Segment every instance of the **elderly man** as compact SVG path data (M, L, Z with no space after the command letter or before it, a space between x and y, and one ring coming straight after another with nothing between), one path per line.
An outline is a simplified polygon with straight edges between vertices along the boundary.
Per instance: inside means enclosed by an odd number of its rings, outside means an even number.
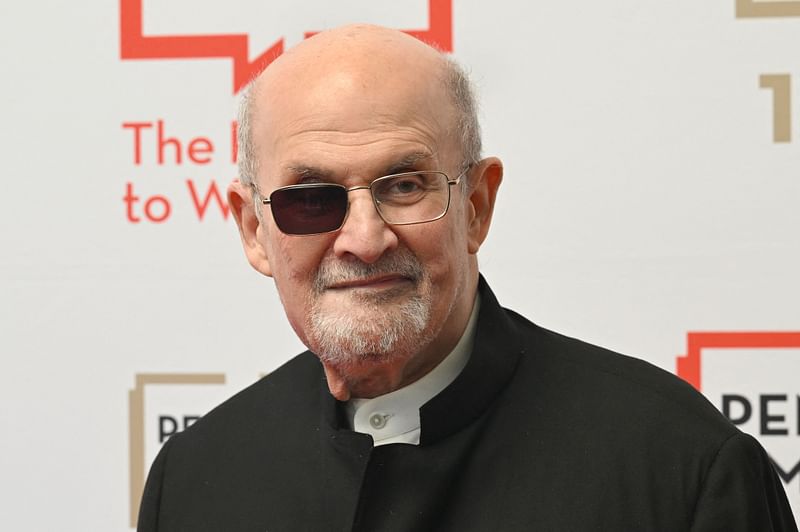
M460 68L437 51L403 33L372 26L350 26L318 34L280 57L252 84L241 114L241 181L230 186L229 199L250 265L274 280L290 323L308 350L167 441L152 468L142 503L139 531L565 531L796 530L782 489L761 447L738 431L690 387L656 367L544 330L500 306L479 273L476 253L486 237L503 171L498 158L480 158L480 137L470 87Z

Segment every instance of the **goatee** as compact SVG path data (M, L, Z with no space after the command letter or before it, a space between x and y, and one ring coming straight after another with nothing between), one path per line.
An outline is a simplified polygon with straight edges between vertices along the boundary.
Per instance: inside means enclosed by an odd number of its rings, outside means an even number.
M417 257L406 248L401 248L371 264L330 259L321 264L314 281L314 291L310 314L310 346L323 362L342 367L364 363L384 361L388 359L408 357L431 341L424 333L429 321L432 302L419 291L425 281L425 273ZM398 275L408 280L410 284L376 292L353 290L349 295L358 309L354 312L352 307L339 309L323 308L321 300L326 290L337 284L377 277L383 275Z

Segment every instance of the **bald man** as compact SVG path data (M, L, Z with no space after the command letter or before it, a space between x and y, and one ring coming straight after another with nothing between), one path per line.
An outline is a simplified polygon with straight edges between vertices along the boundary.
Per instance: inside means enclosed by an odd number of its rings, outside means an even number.
M498 158L483 158L472 92L461 69L437 51L401 32L359 24L325 32L303 42L272 63L247 91L240 118L240 180L229 187L228 197L249 263L274 281L290 324L309 350L226 402L165 444L152 468L142 502L138 531L332 531L695 530L795 530L783 489L759 444L733 427L695 391L671 375L641 362L542 329L500 306L479 272L476 255L487 235L503 170Z

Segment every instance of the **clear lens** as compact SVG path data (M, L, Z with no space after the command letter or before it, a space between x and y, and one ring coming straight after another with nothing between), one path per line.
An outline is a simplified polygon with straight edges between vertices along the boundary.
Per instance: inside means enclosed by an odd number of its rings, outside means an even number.
M434 220L444 215L448 207L449 201L449 186L447 176L440 172L413 172L383 177L376 180L372 183L371 188L376 205L382 217L387 223L400 224L406 224L419 223Z

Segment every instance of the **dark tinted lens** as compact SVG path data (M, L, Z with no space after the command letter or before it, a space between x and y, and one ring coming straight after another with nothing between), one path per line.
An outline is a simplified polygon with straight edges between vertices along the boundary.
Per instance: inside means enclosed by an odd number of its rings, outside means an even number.
M273 192L270 196L272 214L279 229L286 234L309 234L329 232L338 229L343 222L347 209L347 192L343 187L326 184L314 185L316 186L280 189Z

